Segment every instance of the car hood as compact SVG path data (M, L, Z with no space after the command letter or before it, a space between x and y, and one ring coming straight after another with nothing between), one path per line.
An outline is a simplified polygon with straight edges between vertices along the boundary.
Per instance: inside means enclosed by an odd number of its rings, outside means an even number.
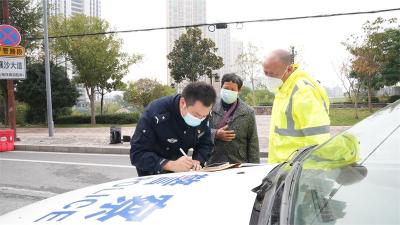
M73 191L55 196L11 212L0 217L0 225L42 224L160 224L248 224L256 194L250 190L260 184L262 180L275 165L261 165L257 166L231 169L217 172L197 172L175 173L144 177L140 177L110 182Z

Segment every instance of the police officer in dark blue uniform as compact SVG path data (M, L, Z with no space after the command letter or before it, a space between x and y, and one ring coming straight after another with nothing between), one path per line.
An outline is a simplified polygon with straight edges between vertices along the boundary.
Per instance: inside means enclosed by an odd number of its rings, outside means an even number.
M137 171L139 176L143 176L157 174L167 172L180 172L192 170L200 170L202 166L209 158L213 145L211 139L211 134L208 119L209 114L212 107L215 102L216 94L214 88L210 85L203 82L191 83L185 87L181 95L163 97L154 101L148 105L139 120L131 141L130 157L132 165L136 166ZM192 158L185 156L181 153L180 148L187 153L189 149L194 148Z

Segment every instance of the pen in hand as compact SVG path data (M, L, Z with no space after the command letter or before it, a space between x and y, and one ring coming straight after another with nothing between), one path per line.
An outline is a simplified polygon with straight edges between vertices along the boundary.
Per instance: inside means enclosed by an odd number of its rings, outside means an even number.
M182 148L179 148L179 149L183 156L188 157L187 155Z
M182 148L179 148L180 151L182 155L188 158L187 154L186 154ZM193 164L192 167L192 169L196 166Z
M201 166L196 164L193 164L192 169L196 171L197 171L201 169ZM179 148L179 149L183 156L188 157L187 155L182 148ZM193 148L188 149L191 150L193 151Z

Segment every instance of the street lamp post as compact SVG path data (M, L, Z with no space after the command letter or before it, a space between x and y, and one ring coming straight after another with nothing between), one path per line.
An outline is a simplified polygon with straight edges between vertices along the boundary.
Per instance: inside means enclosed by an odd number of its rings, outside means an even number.
M45 68L46 86L47 108L47 117L48 127L49 137L52 137L54 134L54 127L52 109L51 88L50 69L49 58L49 54L48 33L48 2L47 0L43 0L43 21L44 35L44 39L45 63Z

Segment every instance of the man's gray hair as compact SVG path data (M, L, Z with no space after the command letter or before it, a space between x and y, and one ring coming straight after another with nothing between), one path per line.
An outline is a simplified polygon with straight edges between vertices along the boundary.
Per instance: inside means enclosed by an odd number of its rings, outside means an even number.
M274 51L273 50L273 54L275 54L281 61L282 62L288 65L292 64L293 62L293 58L292 54L288 51L283 49L279 49Z

